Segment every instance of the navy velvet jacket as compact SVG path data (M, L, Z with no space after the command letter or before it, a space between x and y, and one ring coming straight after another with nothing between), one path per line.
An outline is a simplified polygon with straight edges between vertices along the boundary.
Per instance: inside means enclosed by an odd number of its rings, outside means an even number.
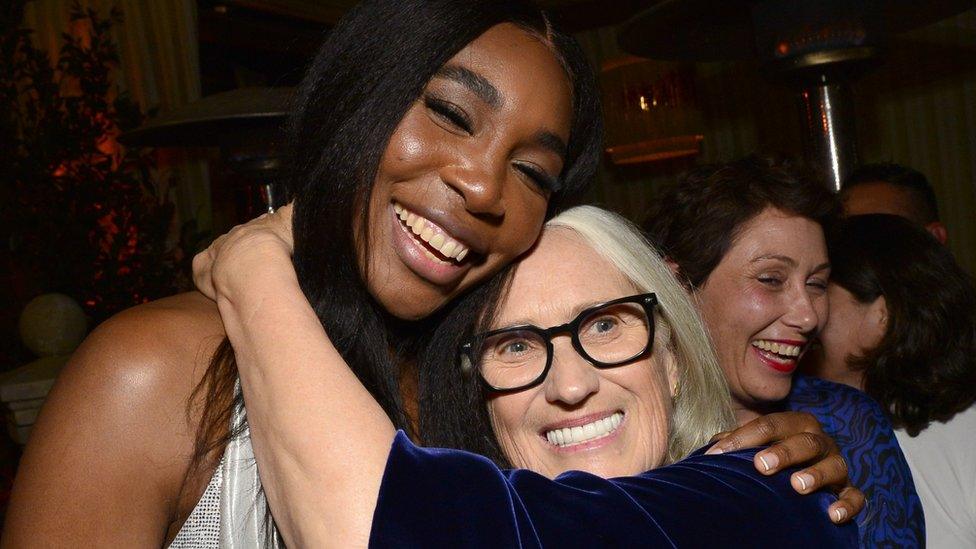
M574 470L551 480L527 470L501 470L485 457L462 451L416 447L401 431L394 440L381 487L370 538L371 547L677 547L856 547L858 529L852 524L837 526L830 522L825 509L836 498L823 492L807 496L798 495L789 484L789 471L764 478L752 465L757 448L706 457L701 449L678 463L649 471L639 476L607 479Z
M788 410L811 412L820 422L825 432L835 440L848 464L851 483L865 493L868 501L866 508L856 518L860 528L862 547L923 547L925 542L924 517L921 503L916 492L910 469L901 450L889 421L878 403L865 393L851 387L816 378L799 375L794 378L792 390L785 404Z

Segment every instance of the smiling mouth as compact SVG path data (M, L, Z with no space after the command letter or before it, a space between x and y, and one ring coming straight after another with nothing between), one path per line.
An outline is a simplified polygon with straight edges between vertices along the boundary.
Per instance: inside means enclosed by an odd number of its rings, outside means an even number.
M801 354L806 346L768 340L759 339L751 342L752 346L763 360L778 370L783 371L791 371L796 365Z
M431 221L407 209L399 203L393 202L393 208L395 213L400 220L402 229L411 235L430 259L446 265L460 265L469 254L470 249L452 236L444 229Z
M568 427L546 431L544 435L550 444L563 448L590 442L610 435L616 431L620 425L625 415L621 412L616 412L609 416L580 426Z

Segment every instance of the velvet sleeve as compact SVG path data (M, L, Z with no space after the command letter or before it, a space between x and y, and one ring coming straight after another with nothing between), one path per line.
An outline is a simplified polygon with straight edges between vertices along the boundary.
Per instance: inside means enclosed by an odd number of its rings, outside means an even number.
M382 482L371 532L370 547L693 547L710 546L743 547L854 547L858 541L856 525L836 526L829 521L825 508L835 499L826 493L800 497L789 485L788 472L765 478L755 470L752 459L757 449L705 457L701 450L681 462L632 477L605 479L586 473L571 471L551 480L527 470L502 470L482 456L460 451L416 447L401 431L394 441Z
M859 522L862 547L923 547L925 542L925 527L923 510L915 488L911 472L890 423L880 405L867 394L851 387L808 376L797 376L786 404L790 410L810 412L819 420L825 432L835 440L848 464L852 484L864 492L867 498L867 507L855 518Z

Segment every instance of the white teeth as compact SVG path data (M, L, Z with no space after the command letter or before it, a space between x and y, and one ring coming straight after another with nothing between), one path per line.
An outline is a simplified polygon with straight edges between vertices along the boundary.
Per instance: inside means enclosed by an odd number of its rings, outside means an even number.
M436 225L424 218L409 211L401 205L394 203L394 211L410 231L426 242L433 248L441 253L444 257L454 259L458 264L466 257L469 251L464 245L452 238ZM435 256L425 249L428 256L444 263L442 259Z
M604 437L610 434L618 428L623 418L623 413L617 412L612 415L581 426L551 430L545 433L546 438L551 444L562 447L574 445Z
M756 340L751 343L756 348L776 354L788 357L798 357L802 349L802 346L791 345L774 342L766 340Z

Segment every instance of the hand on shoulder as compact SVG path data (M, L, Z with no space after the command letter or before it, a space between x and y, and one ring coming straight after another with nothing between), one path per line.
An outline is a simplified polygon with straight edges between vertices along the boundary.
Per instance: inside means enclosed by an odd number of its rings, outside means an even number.
M287 204L271 214L265 214L244 224L236 226L232 230L216 239L208 248L193 258L193 276L195 284L199 291L211 299L225 298L233 301L233 296L254 286L281 277L288 279L296 279L291 261L293 249L292 226L292 204Z

